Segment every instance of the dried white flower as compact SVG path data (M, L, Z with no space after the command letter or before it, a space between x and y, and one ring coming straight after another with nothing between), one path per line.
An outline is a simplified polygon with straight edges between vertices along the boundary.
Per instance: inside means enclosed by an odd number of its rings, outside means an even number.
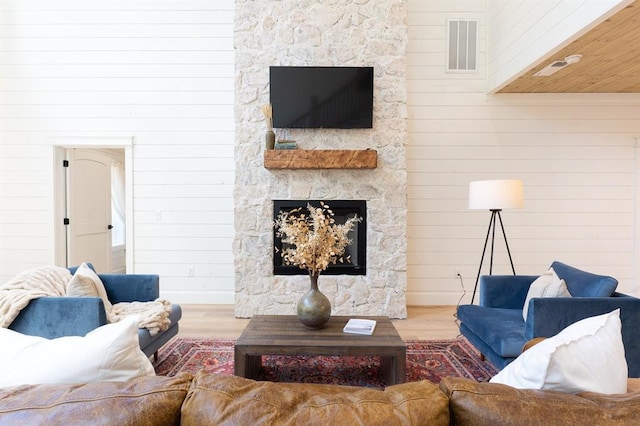
M262 112L267 122L267 130L271 131L272 129L273 131L273 111L272 106L271 104L261 105Z
M299 208L289 211L283 211L278 214L274 223L277 237L281 238L282 242L291 246L282 249L280 254L285 264L296 266L302 269L306 269L310 275L317 276L331 264L344 263L345 259L349 261L349 256L343 257L345 249L351 242L347 235L362 218L357 216L349 217L344 224L336 223L333 212L327 204L321 201L321 207L314 207L307 203L308 216Z

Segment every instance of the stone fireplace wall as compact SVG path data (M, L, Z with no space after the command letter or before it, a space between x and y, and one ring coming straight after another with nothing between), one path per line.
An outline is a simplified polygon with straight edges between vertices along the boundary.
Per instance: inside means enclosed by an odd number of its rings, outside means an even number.
M319 288L332 301L333 315L386 315L393 318L406 318L406 249L407 183L405 149L407 133L406 49L408 34L406 0L236 0L235 35L235 153L236 171L234 195L235 201L235 235L233 248L235 275L235 314L239 317L249 317L255 314L295 314L295 303L310 285L306 276L274 276L272 272L272 199L323 199L330 205L332 199L366 199L368 209L367 256L367 276L320 276ZM369 170L266 170L262 164L266 126L260 106L269 103L269 69L270 65L297 66L374 66L374 112L373 129L337 130L333 129L275 130L279 137L296 140L300 149L375 149L378 153L378 168Z

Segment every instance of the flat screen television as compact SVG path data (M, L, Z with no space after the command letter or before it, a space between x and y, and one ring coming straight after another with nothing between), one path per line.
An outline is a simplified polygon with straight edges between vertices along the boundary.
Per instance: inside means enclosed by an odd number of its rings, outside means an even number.
M373 106L373 67L318 67L272 66L270 70L270 100L273 110L273 128L330 128L347 129L372 128Z

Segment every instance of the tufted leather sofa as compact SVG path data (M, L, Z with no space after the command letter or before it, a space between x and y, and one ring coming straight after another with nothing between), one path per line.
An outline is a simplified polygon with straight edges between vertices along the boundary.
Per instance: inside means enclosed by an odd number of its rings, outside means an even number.
M551 391L517 390L503 385L477 382L460 378L446 378L438 385L425 381L388 386L385 390L334 385L259 382L239 377L209 374L201 372L194 377L187 373L172 377L144 377L121 383L110 382L69 385L31 385L0 389L0 425L59 425L80 424L103 425L327 425L460 425L535 424L558 425L562 424L617 425L633 424L640 417L640 389L624 395L602 395L590 393L572 395Z

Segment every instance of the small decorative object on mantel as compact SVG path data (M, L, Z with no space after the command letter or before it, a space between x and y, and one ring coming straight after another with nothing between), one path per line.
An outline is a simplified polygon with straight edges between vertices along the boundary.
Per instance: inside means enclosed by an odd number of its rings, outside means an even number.
M288 150L297 149L297 142L294 140L280 140L275 143L275 149L278 150Z
M266 134L265 141L266 139L266 147L269 151L274 149L275 141L275 134L273 130L268 130Z
M264 115L267 122L267 130L265 139L266 141L266 149L270 150L274 149L276 136L273 130L273 113L271 104L267 104L262 106L262 110Z
M310 279L310 288L299 300L297 304L297 316L303 325L311 329L321 329L331 317L331 305L326 296L318 290L318 276L331 264L342 263L349 260L348 256L344 257L345 248L350 244L348 233L352 230L356 223L362 221L360 217L354 216L347 219L344 224L335 223L334 212L322 201L320 207L314 207L307 203L308 215L300 208L279 213L274 223L277 237L282 238L283 248L280 254L285 264L297 266L308 271Z

